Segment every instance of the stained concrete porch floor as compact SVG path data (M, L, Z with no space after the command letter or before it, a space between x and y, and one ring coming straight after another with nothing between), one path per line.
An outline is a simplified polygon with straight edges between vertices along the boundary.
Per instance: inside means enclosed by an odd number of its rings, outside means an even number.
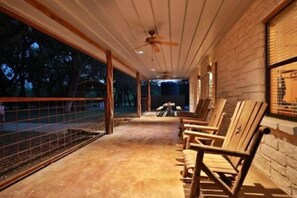
M81 198L85 197L108 198L181 198L186 197L189 192L189 185L184 185L180 180L180 176L181 166L176 166L176 156L178 155L175 144L179 141L177 135L178 118L170 117L161 118L157 117L155 113L149 113L140 118L136 118L125 124L115 127L113 135L107 135L37 172L19 182L0 192L0 197L19 197L50 198L54 197ZM271 181L252 167L245 182L241 193L241 197L257 198L276 197L289 197ZM212 190L217 188L210 184L207 188L204 192L209 194L204 197L226 197L220 191Z

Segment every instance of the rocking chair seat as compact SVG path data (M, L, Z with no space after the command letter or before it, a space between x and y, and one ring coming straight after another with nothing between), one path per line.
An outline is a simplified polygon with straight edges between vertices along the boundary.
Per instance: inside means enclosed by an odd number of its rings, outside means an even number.
M237 169L234 168L228 161L224 156L220 155L215 155L207 153L205 153L203 163L210 169L214 172L221 173L229 174L233 175L237 175L238 173ZM188 169L192 169L193 170L195 168L196 162L197 151L191 150L183 150L183 154L185 158L185 165Z

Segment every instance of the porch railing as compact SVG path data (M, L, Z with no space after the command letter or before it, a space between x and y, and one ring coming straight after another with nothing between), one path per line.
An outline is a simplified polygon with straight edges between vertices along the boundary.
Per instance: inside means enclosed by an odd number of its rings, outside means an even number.
M5 109L5 113L0 121L0 189L4 188L16 181L36 170L47 165L73 151L89 142L94 140L101 136L105 133L105 126L104 117L105 117L104 104L105 98L0 98L0 102L2 102Z
M145 98L141 98L141 109L142 113L143 113L148 111L147 100L149 99Z

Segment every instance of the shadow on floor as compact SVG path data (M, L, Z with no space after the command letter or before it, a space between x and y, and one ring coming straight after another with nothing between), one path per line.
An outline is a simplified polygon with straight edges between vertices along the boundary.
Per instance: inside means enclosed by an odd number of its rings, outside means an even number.
M253 183L253 185L243 185L241 191L240 189L239 197L242 198L291 198L291 196L287 195L285 192L278 188L265 188L262 184L258 183ZM220 197L224 198L230 197L225 193L214 183L210 181L206 181L201 184L201 191L203 195L204 196L200 196L200 198L215 198ZM190 192L190 183L184 183L184 188L185 198L189 198Z

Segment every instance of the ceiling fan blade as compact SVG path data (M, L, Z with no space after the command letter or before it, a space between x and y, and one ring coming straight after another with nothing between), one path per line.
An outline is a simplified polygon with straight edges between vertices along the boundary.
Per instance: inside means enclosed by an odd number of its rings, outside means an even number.
M165 39L165 36L160 35L156 35L155 40L161 40Z
M162 41L158 41L158 44L163 45L174 46L178 46L178 43L174 42Z
M142 45L135 48L133 49L136 50L137 50L144 47L148 45L148 43L146 43Z
M153 43L155 44L151 44L151 45L153 49L156 53L160 52L160 49L157 44Z

